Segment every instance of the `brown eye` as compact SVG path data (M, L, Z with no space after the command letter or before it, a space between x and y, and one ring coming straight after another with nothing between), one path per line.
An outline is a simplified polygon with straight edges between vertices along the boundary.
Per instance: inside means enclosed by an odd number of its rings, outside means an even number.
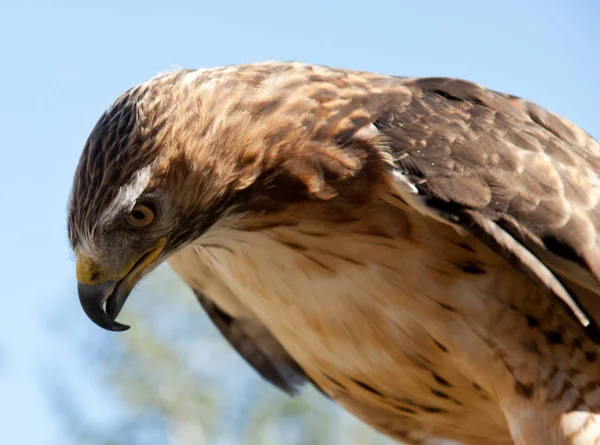
M149 207L145 205L141 204L136 204L126 218L126 222L132 227L141 228L145 227L151 224L154 219L155 215L153 210Z

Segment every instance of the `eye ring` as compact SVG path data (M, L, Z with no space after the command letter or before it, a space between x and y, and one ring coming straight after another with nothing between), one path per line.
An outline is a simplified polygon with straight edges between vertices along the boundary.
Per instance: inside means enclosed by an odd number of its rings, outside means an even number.
M149 226L153 221L155 217L155 213L153 209L147 205L143 204L136 204L132 209L128 215L126 216L125 221L131 226L137 228L143 228Z

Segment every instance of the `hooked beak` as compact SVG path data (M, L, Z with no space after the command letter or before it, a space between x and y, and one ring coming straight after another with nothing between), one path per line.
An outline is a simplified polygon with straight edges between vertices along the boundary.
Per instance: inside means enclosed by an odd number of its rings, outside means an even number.
M101 268L90 259L81 254L77 254L77 272L79 300L84 311L91 321L103 328L110 331L126 331L130 326L119 323L116 319L132 289L143 275L145 270L159 257L166 243L166 238L161 238L155 246L144 252L114 277L103 276Z

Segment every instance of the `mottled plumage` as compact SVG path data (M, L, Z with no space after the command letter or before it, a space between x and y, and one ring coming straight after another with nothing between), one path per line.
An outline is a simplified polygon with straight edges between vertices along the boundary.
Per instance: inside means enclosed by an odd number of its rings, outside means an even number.
M291 394L307 380L368 424L408 444L441 444L445 438L469 445L585 445L600 442L600 368L598 358L600 307L599 193L600 145L580 128L530 102L461 80L440 78L403 78L293 63L269 62L196 71L180 70L162 74L125 92L102 116L87 141L75 178L69 213L69 236L78 258L77 273L81 303L91 319L107 329L126 329L114 320L137 280L166 259L194 290L202 306L233 347L267 380Z

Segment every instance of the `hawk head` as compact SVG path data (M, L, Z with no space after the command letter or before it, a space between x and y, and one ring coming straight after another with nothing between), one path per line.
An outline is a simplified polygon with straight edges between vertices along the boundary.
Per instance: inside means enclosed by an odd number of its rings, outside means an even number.
M101 117L87 140L76 171L68 213L69 238L77 259L76 271L80 301L87 315L99 326L112 330L128 329L115 320L129 293L139 280L173 253L200 236L215 223L227 216L269 211L293 201L308 199L327 200L344 193L340 186L358 174L370 175L365 166L388 162L374 149L380 142L376 133L365 131L391 96L389 78L300 64L268 63L193 71L177 70L160 75L131 89L118 98ZM360 199L370 188L355 188L345 198Z

